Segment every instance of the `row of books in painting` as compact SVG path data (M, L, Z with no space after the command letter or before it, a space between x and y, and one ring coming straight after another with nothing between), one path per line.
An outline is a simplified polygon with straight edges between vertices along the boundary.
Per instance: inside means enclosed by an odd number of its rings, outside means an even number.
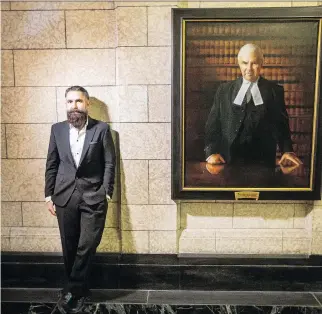
M285 96L287 92L287 88L291 91L294 87L294 90L302 92L304 88L303 89L303 84L281 84L281 86L284 86L284 95L285 103L290 106L297 107L304 107L313 106L313 98L312 93L305 93L307 96L302 96L299 98L289 98L289 96ZM201 93L205 93L209 92L209 89L213 89L217 84L215 84L214 80L202 81L197 79L193 82L192 79L189 79L184 87L191 92ZM301 108L296 110L301 110L302 113L309 113L311 109ZM226 83L231 81L220 81L220 84Z
M290 131L295 133L299 132L300 133L311 133L312 131L312 117L304 118L300 116L298 117L290 117L289 119L289 123Z
M290 107L287 103L286 104L287 111L289 116L303 116L301 115L309 116L313 116L314 107L299 106Z
M187 65L192 67L197 66L197 67L204 66L216 66L220 65L233 66L238 66L237 54L233 55L225 54L215 55L209 54L211 55L197 56L190 56L186 59ZM309 59L305 56L291 55L264 55L264 61L263 66L278 67L287 66L291 67L300 66L307 66L312 65L313 59Z
M298 133L292 133L291 135L291 139L294 144L302 144L311 143L312 137L311 133L302 133L296 132Z
M206 23L199 23L191 22L186 27L186 33L187 37L202 36L223 36L221 37L230 36L239 36L262 37L270 38L273 36L279 38L283 38L288 37L289 39L314 37L311 29L304 29L304 25L301 23L292 23L292 25L285 24L281 23L262 23L258 24L242 23L235 22L231 23L216 22Z
M284 86L285 90L290 91L299 91L304 89L303 84L299 81L302 77L304 72L299 69L295 71L291 70L287 68L263 68L261 74L267 79L275 82ZM218 67L208 68L203 69L197 68L188 68L187 71L188 79L190 77L195 79L199 77L201 79L205 81L211 80L222 81L229 81L234 80L240 76L241 76L240 70L238 66L234 67L229 67L222 66Z
M228 63L232 64L236 63L237 56L240 48L248 42L243 40L192 40L187 42L186 55L189 57L196 57L200 58L211 57L214 63ZM294 42L290 45L285 44L285 41L256 41L256 40L251 42L261 47L264 57L264 62L268 64L293 64L295 57L303 62L302 58L314 55L316 54L315 44L306 44Z
M303 77L303 73L302 68L293 69L285 68L273 68L265 67L261 69L261 73L266 79L281 83L282 84L291 84L296 83Z
M300 156L306 156L310 154L311 152L311 145L309 141L308 143L302 144L293 143L293 148L296 153L297 151L297 155Z
M289 104L291 106L298 106L302 105L307 102L305 98L306 98L306 93L303 91L285 91L284 94L285 103Z
M290 90L298 91L303 92L304 88L302 83L295 84L279 84L284 87L284 97L286 105L295 106L303 106L307 107L308 103L312 103L313 100L312 93L305 93L308 97L303 96L299 98L294 98L293 95L291 99L288 95L285 99L285 93ZM192 76L190 79L189 76L187 82L184 87L191 92L202 93L209 92L209 89L213 89L215 86L215 81L219 81L213 79L205 80L201 80L197 78L194 81ZM222 80L218 82L223 84L232 80ZM303 108L302 112L306 111ZM301 101L302 98L302 103Z

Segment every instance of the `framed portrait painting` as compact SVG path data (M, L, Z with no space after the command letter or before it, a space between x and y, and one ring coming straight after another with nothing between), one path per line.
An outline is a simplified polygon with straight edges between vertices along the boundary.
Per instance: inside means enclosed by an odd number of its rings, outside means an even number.
M289 199L321 199L321 146L322 142L321 101L321 67L322 7L306 7L301 8L207 9L172 9L173 68L172 77L172 199L179 199Z

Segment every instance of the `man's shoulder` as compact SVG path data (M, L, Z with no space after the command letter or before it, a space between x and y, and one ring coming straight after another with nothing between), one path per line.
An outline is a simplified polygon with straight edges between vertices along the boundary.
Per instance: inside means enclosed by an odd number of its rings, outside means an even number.
M93 124L94 125L100 130L104 131L110 129L110 127L108 123L100 120L89 117L89 120L90 118Z
M52 129L56 130L61 128L65 126L67 122L67 120L59 122L53 124L52 127Z
M237 79L225 82L221 84L221 87L224 89L230 88L235 86L237 85L241 85L242 83L242 77L238 77Z
M236 80L221 83L218 88L218 92L223 93L227 93L236 87L236 86L241 85L241 78L234 79Z
M264 78L265 77L261 77L260 79L260 83L261 85L265 85L270 88L274 89L278 91L282 91L284 90L283 86L278 84L274 81L269 80Z

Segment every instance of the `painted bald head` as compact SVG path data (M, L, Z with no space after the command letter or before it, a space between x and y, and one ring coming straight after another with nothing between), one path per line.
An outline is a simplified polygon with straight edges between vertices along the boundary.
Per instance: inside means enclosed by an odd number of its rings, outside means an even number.
M245 44L240 50L238 54L238 62L243 78L251 82L255 82L258 78L259 77L263 62L263 55L261 50L257 45L251 44Z

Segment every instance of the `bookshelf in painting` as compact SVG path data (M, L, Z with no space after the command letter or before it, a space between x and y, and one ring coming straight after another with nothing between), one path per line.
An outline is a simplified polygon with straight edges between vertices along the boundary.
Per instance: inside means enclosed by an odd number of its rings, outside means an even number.
M289 119L292 140L295 153L304 160L307 167L311 158L311 141L313 129L312 125L314 110L314 84L309 83L315 78L315 66L317 51L316 35L312 31L312 27L306 23L296 22L283 23L269 22L260 23L254 22L222 22L218 21L210 22L194 21L186 24L185 47L185 57L187 113L188 120L185 125L192 136L191 141L195 140L194 151L197 144L201 147L200 139L204 136L204 123L210 110L215 90L221 83L234 80L241 75L237 61L237 55L241 47L247 43L253 43L261 47L264 58L264 62L261 75L267 79L275 82L284 87L284 97ZM199 115L193 114L197 111L196 102L198 104Z

